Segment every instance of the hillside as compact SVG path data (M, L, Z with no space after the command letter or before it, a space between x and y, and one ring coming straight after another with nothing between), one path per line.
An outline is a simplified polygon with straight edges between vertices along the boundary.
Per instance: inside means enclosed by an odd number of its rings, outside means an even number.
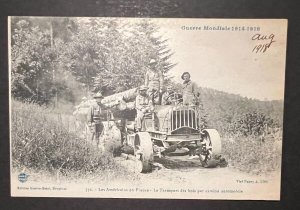
M199 87L199 91L201 95L201 101L203 105L204 111L207 115L208 126L216 128L222 133L227 129L229 125L236 122L241 120L246 114L255 112L264 115L272 121L272 127L282 127L283 119L283 100L266 101L262 101L245 97L239 96L241 95L232 94L208 88L203 88Z
M228 93L226 92L204 87L200 87L196 85L197 90L195 91L200 93L200 102L202 110L202 120L205 127L217 129L222 136L227 135L233 131L241 130L245 128L249 130L254 129L259 130L255 136L262 135L266 126L268 130L273 129L282 130L283 120L283 100L263 101L245 97L240 96L242 95ZM181 84L177 83L171 83L177 93L181 93ZM250 131L246 134L252 133Z

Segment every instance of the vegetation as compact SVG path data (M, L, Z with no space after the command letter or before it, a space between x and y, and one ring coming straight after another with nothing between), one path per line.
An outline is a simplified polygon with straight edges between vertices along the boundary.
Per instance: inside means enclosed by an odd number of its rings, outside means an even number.
M58 118L55 114L51 113L48 108L34 104L12 101L12 107L13 107L11 119L12 119L11 129L12 129L11 135L12 165L14 169L23 169L39 171L45 171L57 175L59 174L70 177L74 177L78 173L81 177L90 174L101 171L104 179L106 175L112 179L122 175L123 178L130 174L128 170L115 161L111 153L103 153L91 144L80 138L75 133L69 132L63 125L62 118Z
M12 159L14 168L24 168L62 174L68 176L75 173L84 174L93 173L98 170L103 172L113 170L115 174L124 176L129 173L116 163L110 154L100 152L90 144L80 138L76 134L69 131L60 116L72 113L72 104L78 103L82 96L88 96L94 92L100 91L105 95L132 88L142 84L150 59L154 59L158 62L157 69L165 74L174 66L169 60L172 53L168 48L167 41L156 35L159 28L149 20L142 20L134 22L127 19L71 18L48 18L14 17L12 21L11 55L12 61L11 69L12 117Z
M282 141L279 141L281 137L277 139L271 138L266 141L262 142L259 138L247 137L241 137L233 139L223 139L222 144L223 150L222 154L228 162L230 166L242 171L249 173L256 174L269 174L275 171L279 171L281 168L281 153L282 155L281 145Z
M205 127L214 128L221 134L222 144L222 155L228 162L230 166L242 171L249 173L260 174L268 174L272 171L276 171L280 170L281 162L282 122L283 124L283 101L261 101L219 91L206 88L198 88L201 95L201 102L203 105L203 119Z
M168 47L166 40L156 35L159 28L149 20L142 19L135 22L126 19L72 18L42 18L16 17L12 19L12 48L11 52L12 62L12 93L13 97L23 100L35 101L41 104L48 104L52 101L64 100L73 103L78 96L87 95L99 91L106 95L125 90L141 85L144 81L144 75L147 69L150 59L154 59L158 62L157 69L165 74L175 65L168 60L172 55L171 51Z
M215 128L224 136L232 136L238 133L246 136L254 134L257 136L262 134L264 125L270 128L278 128L282 127L283 119L283 100L273 101L264 101L243 97L239 95L227 93L207 88L198 88L198 89L201 95L201 102L203 105L204 111L204 115L207 115L208 127Z

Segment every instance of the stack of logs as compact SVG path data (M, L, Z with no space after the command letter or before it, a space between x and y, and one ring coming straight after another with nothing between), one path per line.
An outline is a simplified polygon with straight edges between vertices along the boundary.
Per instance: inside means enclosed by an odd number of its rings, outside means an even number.
M138 88L134 88L122 92L111 95L106 97L102 100L102 104L107 107L111 107L109 108L116 107L120 110L133 109L135 108L135 99L138 94Z

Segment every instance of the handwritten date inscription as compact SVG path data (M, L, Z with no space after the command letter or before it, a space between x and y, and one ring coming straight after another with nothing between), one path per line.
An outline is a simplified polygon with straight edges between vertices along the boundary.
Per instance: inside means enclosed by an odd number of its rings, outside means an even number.
M255 46L252 51L252 52L259 53L264 53L273 45L271 44L275 42L275 39L274 41L275 35L273 34L267 35L263 35L258 33L251 37L253 41L256 41L260 44L255 45Z

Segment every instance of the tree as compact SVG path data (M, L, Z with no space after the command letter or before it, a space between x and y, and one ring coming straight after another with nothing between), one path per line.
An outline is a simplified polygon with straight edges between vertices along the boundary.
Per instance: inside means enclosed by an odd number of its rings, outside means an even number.
M60 18L56 19L52 18L39 18L20 17L12 19L12 48L11 52L12 62L12 95L19 98L42 103L48 103L53 96L57 96L59 90L63 95L62 91L66 89L66 82L62 80L67 72L63 72L61 68L63 52L65 48L67 40L63 40L61 37L67 33L66 31L71 31L70 26L67 30L62 30L63 26L58 27L59 23L63 24L67 27L71 21L66 21L66 18ZM61 31L57 32L59 28Z
M175 65L170 62L170 58L172 53L167 44L168 41L157 35L159 29L154 23L149 20L139 20L133 21L128 19L106 18L37 18L19 17L12 20L12 63L13 95L17 97L28 98L34 96L36 101L42 101L42 98L60 98L67 94L71 95L70 84L73 88L75 79L77 82L77 88L84 87L86 93L101 91L106 95L136 87L144 83L144 77L149 61L153 58L158 61L157 70L162 72L166 75L169 70Z
M71 70L79 82L83 83L87 88L88 92L90 90L94 92L101 91L106 95L136 87L140 85L144 82L144 77L148 63L151 58L155 58L158 62L158 70L166 74L174 65L169 60L172 54L167 48L167 40L164 40L160 37L154 37L158 29L153 23L148 20L140 20L138 23L124 19L108 19L87 18L83 19L78 19L78 33L75 34L70 44L68 56Z
M42 100L45 95L44 91L46 91L51 85L52 72L50 70L51 62L56 59L57 55L56 55L55 51L50 48L50 36L49 31L42 31L37 27L29 27L29 22L22 20L16 24L17 27L13 33L12 40L13 38L13 43L11 51L12 63L12 94L16 97L28 98L29 97L35 97L37 101Z

